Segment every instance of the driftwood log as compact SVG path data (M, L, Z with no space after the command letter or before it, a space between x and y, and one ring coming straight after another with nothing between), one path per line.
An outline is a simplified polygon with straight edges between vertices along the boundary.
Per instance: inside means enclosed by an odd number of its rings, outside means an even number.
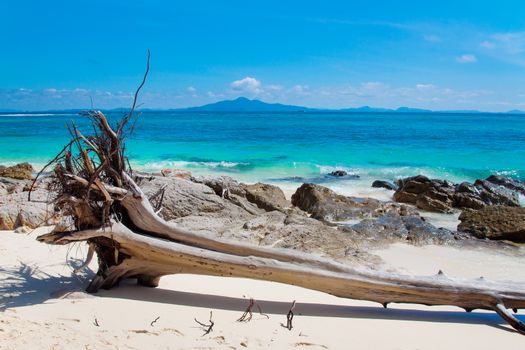
M225 240L185 230L160 218L150 202L139 187L125 155L125 136L133 127L134 102L131 112L113 127L103 113L94 110L85 114L93 123L93 134L84 136L73 124L70 129L72 139L50 164L54 165L54 184L57 195L55 206L70 223L69 227L59 226L52 232L38 237L39 241L51 244L66 244L85 240L90 246L90 255L97 254L99 269L87 290L94 293L100 288L111 288L125 278L136 278L140 285L156 287L161 277L170 274L184 273L251 278L285 283L325 292L340 297L378 302L385 306L389 303L414 303L428 305L449 305L461 307L468 311L475 309L493 310L519 332L525 333L525 324L507 310L525 308L525 285L492 282L483 279L471 280L450 279L440 272L434 276L420 277L397 275L383 272L358 269L314 255L290 250L258 246Z

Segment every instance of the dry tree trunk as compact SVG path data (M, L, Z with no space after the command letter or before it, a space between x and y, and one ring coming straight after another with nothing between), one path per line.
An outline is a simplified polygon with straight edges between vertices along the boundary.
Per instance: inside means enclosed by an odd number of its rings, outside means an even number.
M181 229L159 217L146 197L134 180L125 155L124 135L133 116L133 109L113 130L103 113L95 111L86 114L94 126L94 135L84 136L74 125L70 129L72 140L52 162L55 166L55 185L58 195L54 205L65 216L71 217L74 223L68 231L56 231L37 237L39 241L51 244L66 244L85 240L97 252L99 269L87 290L94 293L100 288L111 288L125 278L137 278L138 284L156 287L162 275L185 273L252 278L296 285L329 293L341 297L379 302L385 306L390 302L457 306L469 311L476 309L494 310L518 331L525 332L525 324L512 315L506 308L525 308L525 285L496 283L481 279L468 281L448 278L441 273L434 276L422 277L395 275L377 271L361 270L313 255L289 250L256 246L219 239Z

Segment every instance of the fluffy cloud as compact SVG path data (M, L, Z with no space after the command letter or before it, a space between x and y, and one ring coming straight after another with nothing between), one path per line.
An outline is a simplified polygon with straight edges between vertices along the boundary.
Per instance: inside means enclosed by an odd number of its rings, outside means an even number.
M247 93L252 94L258 94L262 92L263 92L262 85L260 81L252 77L248 76L242 79L233 81L230 85L231 88L235 91Z
M456 58L456 61L460 63L473 63L477 62L477 58L475 55L471 54L464 54Z
M189 88L188 86L186 90L193 98L194 96L194 98L198 96L197 93L197 89L195 87L191 86L189 86Z

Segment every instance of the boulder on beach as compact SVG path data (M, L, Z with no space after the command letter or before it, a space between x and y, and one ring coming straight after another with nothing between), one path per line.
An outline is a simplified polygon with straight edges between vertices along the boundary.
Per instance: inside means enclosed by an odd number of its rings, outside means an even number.
M412 177L405 178L398 181L399 187L394 194L394 200L398 202L414 204L420 209L434 212L449 213L455 208L460 209L480 209L486 206L503 205L503 206L520 207L520 195L525 195L525 184L516 180L499 176L490 176L484 180L476 180L473 184L466 182L457 185L445 180L431 179L422 175Z
M28 185L24 188L20 190L20 186L13 191L0 196L0 230L12 230L22 226L25 226L32 229L41 226L55 224L53 205L49 204L50 198L50 194L45 185L35 188L31 195L31 201L28 201Z
M471 210L463 211L459 217L461 222L458 226L458 230L468 233L478 238L485 238L493 240L508 240L516 242L525 242L525 208L519 207L497 206L487 206L477 211Z
M372 183L372 187L375 188L383 188L389 190L394 190L394 191L398 189L398 186L391 182L383 180L376 180Z
M290 206L290 202L286 198L284 192L278 187L273 185L261 183L257 183L252 185L246 185L245 187L246 199L252 203L256 204L260 208L268 211L277 210L283 210Z
M374 211L378 210L382 207L382 202L378 200L370 198L347 197L342 195L337 194L329 188L315 184L302 184L292 196L292 204L301 209L311 214L312 217L320 220L331 221L341 221L361 218L370 217Z
M346 171L342 170L335 170L330 173L330 175L334 176L339 177L347 176L349 174Z
M31 164L24 162L26 163L15 164L17 165L7 167L3 166L0 166L0 177L4 177L9 178L23 180L28 180L32 179L32 174L34 170Z
M357 235L361 240L372 241L386 240L391 241L397 240L408 241L414 244L423 244L434 243L438 244L455 239L454 235L451 231L435 227L423 219L416 210L408 206L392 202L385 202L370 198L348 197L337 194L328 188L313 184L303 184L292 197L292 204L310 213L312 218L324 221L328 221L342 225L344 230L350 234Z
M424 210L437 212L448 213L452 211L453 201L453 196L455 192L454 185L447 181L432 179L422 175L421 175L398 180L398 185L399 187L394 194L394 200L398 202L413 204L419 208Z

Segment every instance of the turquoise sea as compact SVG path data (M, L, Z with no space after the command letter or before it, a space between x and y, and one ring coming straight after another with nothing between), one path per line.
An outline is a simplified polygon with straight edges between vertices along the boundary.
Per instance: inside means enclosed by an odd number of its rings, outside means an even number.
M132 166L149 171L165 168L184 168L198 174L211 173L227 174L243 181L263 181L277 183L284 187L307 181L328 183L341 188L368 187L373 179L393 180L399 177L421 174L458 181L482 178L494 173L525 179L525 115L505 114L409 113L203 113L143 112L139 117L135 131L128 142L129 154ZM78 115L49 113L45 114L0 114L0 164L10 164L22 161L30 161L38 166L45 163L56 154L67 141L68 133L65 125L72 120L87 132L86 118ZM336 169L343 169L361 178L334 179L325 175ZM107 113L113 119L120 117L123 113Z

